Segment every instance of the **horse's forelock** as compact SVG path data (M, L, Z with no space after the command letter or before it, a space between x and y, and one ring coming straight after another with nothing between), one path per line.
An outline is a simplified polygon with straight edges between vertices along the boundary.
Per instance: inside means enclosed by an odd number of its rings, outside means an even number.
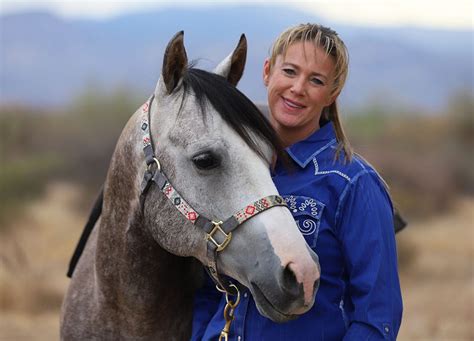
M282 155L283 151L282 144L275 131L271 125L255 104L222 76L202 70L191 67L189 67L184 74L181 86L184 91L183 100L183 104L185 96L192 93L197 101L203 114L206 112L205 107L209 102L231 128L235 130L238 134L252 150L265 159L264 147L257 144L252 137L250 132L254 133L271 146L278 155Z

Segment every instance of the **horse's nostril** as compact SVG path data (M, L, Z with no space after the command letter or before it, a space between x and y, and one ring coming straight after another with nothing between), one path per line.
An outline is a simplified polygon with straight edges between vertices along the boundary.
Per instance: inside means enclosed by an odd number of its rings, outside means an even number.
M296 277L292 270L291 269L289 265L284 269L284 275L283 273L285 283L289 282L290 283L294 283L292 282L296 281Z
M296 297L296 296L300 295L302 289L302 285L298 282L295 274L291 267L292 267L290 262L289 266L288 264L283 271L283 287L287 293L291 295Z

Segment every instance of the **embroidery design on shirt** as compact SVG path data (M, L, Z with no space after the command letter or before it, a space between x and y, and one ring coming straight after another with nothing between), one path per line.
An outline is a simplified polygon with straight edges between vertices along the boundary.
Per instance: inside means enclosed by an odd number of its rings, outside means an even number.
M313 198L301 196L290 195L288 196L283 196L295 220L300 231L307 241L310 247L315 247L318 235L322 213L325 205Z

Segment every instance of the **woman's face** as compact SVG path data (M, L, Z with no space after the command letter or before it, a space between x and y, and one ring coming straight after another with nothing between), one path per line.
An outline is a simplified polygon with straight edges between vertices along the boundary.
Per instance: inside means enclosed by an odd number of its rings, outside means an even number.
M336 98L338 94L332 94L334 79L334 71L335 65L332 57L327 55L323 49L309 42L296 42L289 46L285 56L281 55L277 56L275 63L271 68L269 59L265 60L263 76L268 93L268 103L272 118L272 123L286 145L290 145L306 138L319 128L319 121L323 108L330 105Z

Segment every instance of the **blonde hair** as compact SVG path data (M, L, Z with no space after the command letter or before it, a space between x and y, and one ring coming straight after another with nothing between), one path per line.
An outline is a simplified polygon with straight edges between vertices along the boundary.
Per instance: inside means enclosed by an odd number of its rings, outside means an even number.
M288 50L289 46L297 42L309 42L313 43L315 47L321 48L322 47L327 55L333 58L335 65L335 72L333 88L331 94L339 94L344 86L348 72L349 57L347 49L345 45L336 32L327 27L315 24L308 23L290 27L279 35L272 46L270 54L270 69L274 66L277 56L281 55L284 56ZM320 124L331 120L334 124L338 146L336 153L337 160L342 149L344 151L346 161L350 161L352 157L353 153L352 149L343 129L336 101L324 109L320 119Z

